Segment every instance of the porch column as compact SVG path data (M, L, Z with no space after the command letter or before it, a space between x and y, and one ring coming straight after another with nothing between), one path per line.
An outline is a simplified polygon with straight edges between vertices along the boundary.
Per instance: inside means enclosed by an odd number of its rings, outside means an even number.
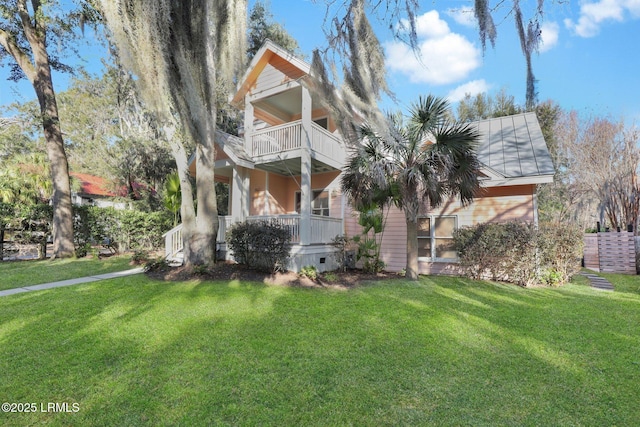
M250 182L250 171L244 167L236 166L233 169L233 174L231 184L231 211L232 221L237 222L244 221L247 217L249 213L249 197L250 193L249 188Z
M301 116L301 133L301 187L300 220L300 245L309 245L311 242L311 157L310 153L311 149L311 137L312 127L311 129L312 103L311 96L308 90L303 86L302 91Z
M252 137L254 133L254 107L250 100L249 93L245 97L244 126L244 135L245 149L249 156L253 156L252 141Z

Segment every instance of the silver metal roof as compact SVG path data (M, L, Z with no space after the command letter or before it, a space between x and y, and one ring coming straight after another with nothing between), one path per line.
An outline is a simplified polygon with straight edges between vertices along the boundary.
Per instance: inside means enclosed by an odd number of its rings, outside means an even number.
M481 163L504 176L509 178L524 177L529 177L554 174L554 166L535 113L531 112L521 114L483 120L471 124L476 126L481 136L481 140L478 150L478 157Z

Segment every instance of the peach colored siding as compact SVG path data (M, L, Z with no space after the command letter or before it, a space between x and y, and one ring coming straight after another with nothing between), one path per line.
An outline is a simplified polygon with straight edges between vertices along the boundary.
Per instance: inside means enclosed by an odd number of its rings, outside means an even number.
M216 145L215 158L216 162L218 160L224 160L229 159L229 157L220 147Z
M300 190L299 186L300 180L299 176L293 177L280 175L275 173L269 173L268 192L267 191L267 185L266 172L261 170L252 170L250 176L250 190L252 195L252 199L250 209L250 215L282 214L291 213L295 213L295 192ZM338 218L341 214L341 196L334 190L339 190L339 171L316 174L312 175L311 186L313 190L326 189L330 192L330 216ZM269 203L269 209L267 212L267 203Z
M456 200L450 201L437 209L430 210L424 209L422 213L432 215L456 215L458 227L467 226L483 222L496 221L520 220L530 222L534 220L534 214L533 195L535 191L535 185L524 185L522 186L498 187L486 189L483 195L475 200L471 205L464 207ZM383 260L386 265L386 269L390 271L400 271L406 266L406 225L403 211L396 208L391 208L387 218L381 250ZM420 262L420 271L424 274L455 274L456 269L455 264L434 262ZM348 205L345 215L345 231L349 237L359 233L360 228L357 222L357 216Z
M289 212L288 207L286 202L288 198L288 184L291 179L274 173L269 173L269 186L270 214L284 214Z

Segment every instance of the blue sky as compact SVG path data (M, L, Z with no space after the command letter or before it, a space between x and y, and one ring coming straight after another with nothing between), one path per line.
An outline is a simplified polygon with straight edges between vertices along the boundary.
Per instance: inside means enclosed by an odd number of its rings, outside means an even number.
M543 44L533 58L534 73L538 81L539 101L551 99L567 109L574 109L585 114L611 115L640 123L640 0L575 1L564 3L547 0L542 30ZM512 19L503 19L506 11L497 14L498 35L495 49L488 45L483 55L470 1L423 1L418 20L422 61L417 60L407 47L393 40L389 30L381 29L377 33L385 48L388 63L389 83L401 104L396 106L389 102L384 103L385 108L403 109L421 94L433 93L456 101L466 93L488 92L493 94L503 88L520 103L524 104L526 68ZM299 42L303 50L308 53L324 42L321 27L325 8L308 0L284 1L271 0L271 9L274 16ZM536 3L521 1L523 9Z
M582 113L623 117L630 122L640 122L640 0L592 0L563 3L547 0L542 30L543 43L538 54L533 57L534 74L538 80L539 101L552 99L566 109L575 109ZM419 43L422 55L420 60L402 43L394 41L389 31L380 23L377 33L386 51L389 85L399 101L398 106L386 99L383 106L387 109L403 109L420 95L430 93L447 97L454 102L466 93L488 92L492 94L503 88L520 103L524 103L526 68L512 19L503 17L506 11L497 14L498 36L495 48L488 45L486 52L482 52L471 7L473 3L468 1L425 1L418 18ZM312 49L326 45L322 29L324 13L323 1L315 3L310 0L270 0L270 8L276 21L280 22L298 41L309 59ZM34 98L33 89L27 84L16 85L6 80L7 67L0 69L0 106L16 99L26 100ZM83 56L90 69L99 70L100 49L83 49ZM58 91L64 90L67 78L56 74L54 82ZM523 8L537 2L521 1Z

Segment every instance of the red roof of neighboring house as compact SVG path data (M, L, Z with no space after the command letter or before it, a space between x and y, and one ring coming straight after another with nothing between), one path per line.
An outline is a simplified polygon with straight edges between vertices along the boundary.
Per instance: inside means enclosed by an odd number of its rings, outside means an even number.
M80 181L81 185L81 189L80 192L84 194L95 196L113 197L117 195L113 191L109 190L111 183L107 179L83 173L71 172L70 175Z

